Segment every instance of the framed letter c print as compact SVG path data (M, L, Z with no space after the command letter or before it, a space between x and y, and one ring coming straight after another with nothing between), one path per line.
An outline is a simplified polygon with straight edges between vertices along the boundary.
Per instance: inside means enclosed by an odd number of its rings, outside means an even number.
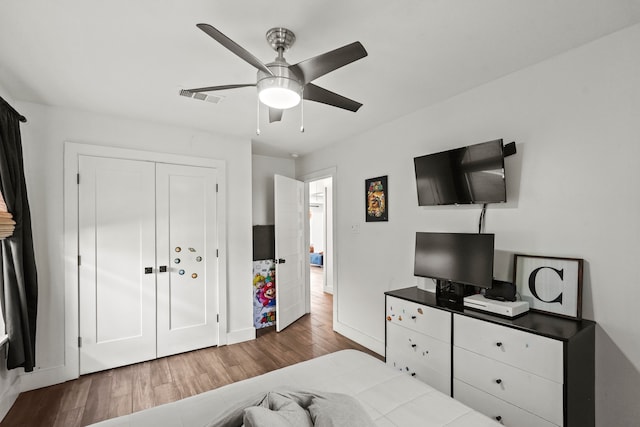
M577 320L581 319L583 267L583 259L549 257L515 254L514 259L514 283L521 296L522 300L528 302L531 310Z

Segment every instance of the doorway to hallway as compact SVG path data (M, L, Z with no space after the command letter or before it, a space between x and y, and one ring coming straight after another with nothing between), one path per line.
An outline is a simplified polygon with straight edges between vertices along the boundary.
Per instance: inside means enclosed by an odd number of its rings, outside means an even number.
M325 297L333 294L333 178L331 176L312 180L307 182L309 206L308 218L309 222L309 233L308 237L309 245L309 284L310 306L312 313L318 304L332 303L333 298L329 299ZM329 313L328 321L332 321L332 307L323 307L322 311Z

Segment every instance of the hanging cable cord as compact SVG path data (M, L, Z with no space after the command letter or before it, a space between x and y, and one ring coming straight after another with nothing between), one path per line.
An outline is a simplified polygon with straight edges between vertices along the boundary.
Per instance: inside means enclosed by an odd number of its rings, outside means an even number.
M488 204L484 203L480 214L478 228L478 233L481 234L482 234L484 228L484 224L486 216L486 211L487 205Z

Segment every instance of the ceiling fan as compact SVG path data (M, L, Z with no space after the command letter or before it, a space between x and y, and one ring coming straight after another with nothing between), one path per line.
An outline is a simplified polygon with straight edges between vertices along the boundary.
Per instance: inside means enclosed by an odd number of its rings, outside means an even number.
M196 93L232 89L252 86L257 88L259 101L269 107L269 122L280 121L284 110L298 105L302 99L313 101L355 112L360 108L362 104L311 83L314 80L343 66L367 56L367 52L360 42L355 42L297 63L291 66L283 57L283 53L291 47L295 40L295 34L290 30L279 27L270 29L266 34L267 41L276 52L277 56L273 62L265 64L249 52L209 24L196 24L201 30L235 54L253 66L258 70L256 83L236 84L187 89L187 91Z

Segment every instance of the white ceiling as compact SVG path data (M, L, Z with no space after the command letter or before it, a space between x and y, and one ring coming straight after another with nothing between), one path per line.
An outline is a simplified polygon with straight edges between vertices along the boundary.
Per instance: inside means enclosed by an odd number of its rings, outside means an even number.
M194 1L162 0L0 0L0 82L14 99L176 125L251 139L254 153L266 155L305 154L437 102L640 21L640 0L353 0L331 1L305 0L198 0ZM294 30L297 40L285 57L292 64L358 40L363 43L370 56L313 81L318 85L365 104L355 113L308 101L304 103L304 133L300 133L300 108L285 111L282 123L267 123L266 110L261 114L260 135L256 135L256 91L251 87L215 93L226 97L219 105L178 96L178 88L255 82L256 70L195 27L198 22L211 24L266 63L276 56L264 37L269 27L282 26Z

